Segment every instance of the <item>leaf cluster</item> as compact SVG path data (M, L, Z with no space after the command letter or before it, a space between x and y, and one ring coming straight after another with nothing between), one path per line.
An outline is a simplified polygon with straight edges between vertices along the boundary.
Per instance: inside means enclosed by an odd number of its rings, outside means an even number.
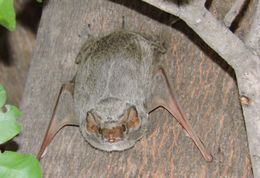
M15 152L9 151L0 152L0 178L41 178L42 176L41 169L38 162L34 156L30 155L20 154ZM20 110L16 107L11 105L5 105L7 97L7 93L2 85L0 85L0 145L7 142L20 133L22 127L15 121L21 114Z

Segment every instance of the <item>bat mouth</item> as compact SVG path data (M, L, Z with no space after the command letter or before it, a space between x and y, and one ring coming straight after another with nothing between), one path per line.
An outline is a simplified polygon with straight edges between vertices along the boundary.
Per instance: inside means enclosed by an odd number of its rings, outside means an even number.
M98 131L99 136L103 139L103 141L107 142L112 143L123 140L125 136L127 133L128 129L126 125L124 124L110 128L99 128Z

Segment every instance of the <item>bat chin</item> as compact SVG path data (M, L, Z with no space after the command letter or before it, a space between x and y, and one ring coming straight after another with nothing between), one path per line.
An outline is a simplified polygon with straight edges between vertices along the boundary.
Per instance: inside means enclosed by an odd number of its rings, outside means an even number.
M113 152L122 151L132 148L138 140L122 140L115 142L111 143L107 142L97 142L92 140L88 140L88 143L93 147L99 150L109 152Z

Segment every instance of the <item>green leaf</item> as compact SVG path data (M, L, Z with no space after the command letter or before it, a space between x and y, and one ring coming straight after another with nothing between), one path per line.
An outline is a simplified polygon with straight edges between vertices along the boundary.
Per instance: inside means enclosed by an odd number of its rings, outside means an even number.
M15 152L7 151L3 152L5 153L0 153L0 178L41 178L42 176L41 169L39 164L35 157L31 155L27 155L19 154Z
M11 139L15 136L20 133L21 129L21 126L16 122L16 118L20 116L21 114L21 113L17 107L11 105L7 105L5 106L7 110L5 113L1 112L0 113L0 144L2 144Z
M1 84L0 87L0 111L1 109L4 105L6 101L7 97L6 91L5 90L3 86Z
M42 0L35 0L39 3L42 3Z
M15 30L16 25L15 12L13 4L13 0L0 0L0 24L7 28L8 30L13 31Z

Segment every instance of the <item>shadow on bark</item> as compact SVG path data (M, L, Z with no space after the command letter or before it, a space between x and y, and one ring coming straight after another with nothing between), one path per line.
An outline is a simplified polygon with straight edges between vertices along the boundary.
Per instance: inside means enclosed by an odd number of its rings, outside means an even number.
M0 152L9 151L16 151L14 152L18 151L19 147L19 144L13 140L9 141L7 143L0 145Z
M42 4L40 3L38 3L34 0L27 2L24 6L23 10L17 14L17 22L18 20L21 24L29 29L35 34L37 33L38 25L41 17L42 9Z
M30 1L26 2L26 4L15 4L18 6L22 6L22 8L17 14L16 18L18 23L32 31L35 35L37 32L38 26L40 19L42 11L42 4L37 3L35 0ZM12 57L12 47L9 40L9 34L12 33L16 33L14 32L9 32L8 30L1 26L0 29L0 62L1 62L6 66L12 66L14 62L14 60Z
M242 8L240 13L239 14L232 23L230 27L230 30L233 32L237 31L236 30L239 26L241 21L244 17L249 7L250 1L251 0L246 0Z
M10 45L8 41L8 33L11 33L7 31L8 30L1 26L0 27L0 62L1 62L6 66L11 66L13 62L13 60L10 53Z

